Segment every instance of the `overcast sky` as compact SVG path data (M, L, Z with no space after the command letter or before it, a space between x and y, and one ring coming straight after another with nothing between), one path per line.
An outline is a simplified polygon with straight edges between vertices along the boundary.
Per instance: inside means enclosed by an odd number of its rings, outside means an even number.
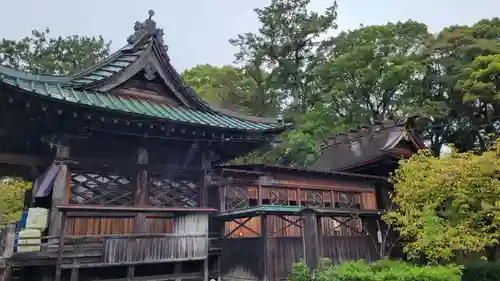
M256 31L259 26L253 8L266 6L270 0L151 0L147 1L115 0L86 0L82 1L70 0L0 0L2 15L0 19L0 37L17 39L30 34L31 30L49 27L54 35L65 35L78 34L90 36L101 35L112 42L112 49L116 50L126 44L126 39L133 31L134 22L146 20L149 8L157 13L154 17L159 28L165 28L165 41L169 46L169 53L173 63L180 70L200 64L208 63L217 65L230 64L233 60L234 49L228 43L228 39L240 33ZM482 18L491 18L500 14L500 0L339 0L338 25L341 30L352 29L360 25L381 24L391 21L413 19L427 24L432 31L438 31L445 26L456 24L471 24ZM328 0L312 0L311 9L321 11L332 3Z

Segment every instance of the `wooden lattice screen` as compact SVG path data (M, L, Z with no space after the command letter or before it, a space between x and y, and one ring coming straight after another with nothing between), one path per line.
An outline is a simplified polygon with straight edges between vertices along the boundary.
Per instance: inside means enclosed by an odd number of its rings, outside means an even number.
M70 203L74 204L97 205L108 205L130 206L134 204L133 194L135 183L134 177L108 174L71 173L71 188ZM188 180L174 180L157 177L155 178L149 178L148 189L149 187L149 205L156 207L198 207L200 204L200 193L199 186L192 181Z
M71 188L70 203L76 204L95 205L113 205L128 206L133 205L133 196L134 182L131 177L125 177L117 175L89 174L81 173L71 173Z
M157 207L196 207L200 206L200 190L198 185L188 180L176 180L156 178L151 178L149 184L149 205Z

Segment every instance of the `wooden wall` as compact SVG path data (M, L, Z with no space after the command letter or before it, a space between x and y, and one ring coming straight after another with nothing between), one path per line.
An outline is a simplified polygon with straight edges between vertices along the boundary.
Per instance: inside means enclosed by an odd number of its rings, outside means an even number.
M257 238L229 239L223 239L222 243L221 266L221 273L225 280L264 280L264 274L267 281L277 281L286 280L292 269L293 263L297 262L304 258L304 252L303 241L301 237L270 237L265 239ZM321 256L331 259L335 264L343 261L364 259L369 262L377 260L377 256L372 238L368 236L331 236L321 238Z
M347 217L337 217L333 218L327 217L321 217L321 235L326 236L349 236L358 235L363 229L363 225L361 220ZM283 216L267 215L267 237L301 237L301 227L299 227L302 223L299 216ZM253 217L248 220L248 218L240 218L233 221L225 221L225 233L226 235L230 234L228 238L241 238L258 237L261 233L261 221L260 217ZM238 227L238 223L234 221L241 223L246 222L244 225L247 227L239 227L236 231L232 231ZM299 226L289 223L291 222L296 222ZM342 224L343 221L346 225Z
M65 235L95 235L130 234L134 233L136 221L135 217L68 217L65 224ZM146 217L146 233L172 233L173 227L173 221L171 218L157 217Z
M317 176L298 174L293 174L273 173L270 175L252 175L241 173L232 172L224 175L221 179L227 179L231 176L231 182L220 186L221 190L220 194L222 199L225 203L221 205L221 210L228 210L263 205L313 206L330 208L337 207L341 207L342 201L347 196L352 199L353 203L361 209L367 209L372 210L377 209L377 198L374 180L361 178L356 180L350 179L328 178Z

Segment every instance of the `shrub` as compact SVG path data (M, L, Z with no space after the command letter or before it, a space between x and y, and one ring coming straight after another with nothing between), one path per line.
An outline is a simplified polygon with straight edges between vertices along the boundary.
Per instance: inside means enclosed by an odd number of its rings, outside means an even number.
M463 271L462 281L500 281L500 262L477 262L479 263L474 263L466 265Z
M289 281L311 281L311 273L308 267L302 262L297 262L299 263L294 263L292 266L292 271L288 278Z
M30 183L26 181L20 179L10 178L0 178L0 225L8 223L12 221L18 220L21 214L23 207L23 202L24 194L26 189L30 188Z
M317 271L316 276L317 281L461 281L461 268L456 266L428 266L422 267L407 263L396 261L383 260L373 264L369 264L361 260L362 261L348 262ZM291 281L302 281L306 278L310 277L309 271L305 265L294 264ZM298 275L303 279L299 280Z

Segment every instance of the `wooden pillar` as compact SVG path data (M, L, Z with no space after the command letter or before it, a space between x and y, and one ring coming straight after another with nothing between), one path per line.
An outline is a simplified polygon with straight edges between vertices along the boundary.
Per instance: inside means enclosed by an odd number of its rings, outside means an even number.
M209 281L209 259L208 254L204 261L204 279L202 280L206 281Z
M222 212L226 211L227 207L227 189L231 187L233 179L232 177L228 177L227 182L223 185L220 186L221 190L220 191L220 212Z
M8 224L7 225L5 230L3 230L5 233L4 240L5 238L5 243L4 248L2 253L0 253L2 258L8 259L12 256L14 248L15 233L16 229L16 222L12 222Z
M62 269L61 267L63 259L64 247L64 230L66 217L66 213L65 212L61 212L61 221L59 235L59 242L58 247L56 264L55 281L61 281L61 277Z
M308 267L312 269L316 268L318 263L320 249L319 248L318 226L317 217L315 211L310 209L306 209L302 211L303 221L304 221L302 231L304 254L305 260Z
M200 206L203 207L207 207L208 205L208 188L211 183L211 173L212 175L211 166L211 161L210 157L208 153L203 153L202 156L202 166L204 174L203 184L202 185L200 191Z
M322 217L320 216L316 216L317 226L318 247L317 255L318 253L318 258L323 257L323 252L322 239Z
M79 262L77 258L74 258L73 261L73 267L71 268L70 281L78 281L79 279L79 270L78 266Z
M261 236L263 255L263 276L262 281L264 281L268 280L268 262L269 258L268 254L267 239L268 234L267 225L267 214L262 214L261 216L260 214L261 222Z
M68 169L65 164L61 164L59 171L55 179L53 184L52 195L52 202L50 211L49 236L58 236L60 232L61 226L61 214L55 206L67 203L68 191L67 185L68 183ZM70 151L68 146L58 145L56 153L56 160L61 159L68 158Z
M136 177L136 186L134 192L134 205L140 207L146 207L149 205L148 182L148 174L146 169L144 165L148 164L148 151L144 148L139 148L137 151L137 159L138 169ZM145 215L141 213L136 215L135 233L141 233L146 231L145 219Z
M0 268L0 281L10 281L12 276L12 266L8 262L13 253L14 247L14 243L16 227L16 223L9 223L4 230L5 236L4 235L5 242L3 252L0 252L0 263L4 266L3 271Z
M259 183L257 191L257 205L262 205L263 199L263 189L262 185L259 180Z

